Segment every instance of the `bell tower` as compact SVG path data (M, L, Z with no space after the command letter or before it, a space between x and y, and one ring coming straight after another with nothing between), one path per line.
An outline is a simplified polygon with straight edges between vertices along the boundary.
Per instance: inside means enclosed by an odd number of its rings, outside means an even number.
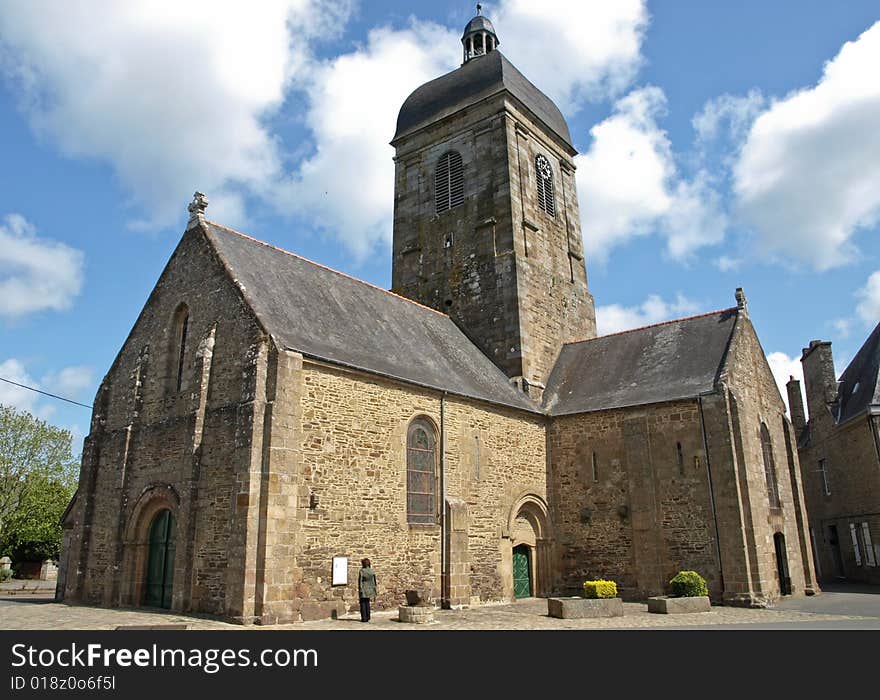
M459 68L416 89L401 106L393 144L396 151L392 286L395 292L448 314L475 344L530 395L538 400L563 344L596 336L594 304L587 283L575 182L574 149L565 119L553 102L522 75L498 50L500 43L492 22L481 13L467 24L462 37L464 63Z

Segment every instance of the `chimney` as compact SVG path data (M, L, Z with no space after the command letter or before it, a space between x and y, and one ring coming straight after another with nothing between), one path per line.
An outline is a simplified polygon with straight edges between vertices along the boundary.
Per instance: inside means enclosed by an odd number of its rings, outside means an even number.
M800 436L806 426L806 420L800 382L791 376L786 386L791 419L792 424L795 430L795 435Z
M808 348L803 349L801 361L803 368L808 411L813 420L829 414L827 408L831 404L837 399L838 385L835 372L831 347L831 343L826 341L812 340Z

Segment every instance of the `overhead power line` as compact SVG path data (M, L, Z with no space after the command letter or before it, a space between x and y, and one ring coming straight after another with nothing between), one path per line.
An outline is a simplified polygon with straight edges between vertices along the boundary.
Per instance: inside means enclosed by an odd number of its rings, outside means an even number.
M94 408L90 405L86 405L70 399L47 392L1 377L0 380L1 381L50 397L89 409Z

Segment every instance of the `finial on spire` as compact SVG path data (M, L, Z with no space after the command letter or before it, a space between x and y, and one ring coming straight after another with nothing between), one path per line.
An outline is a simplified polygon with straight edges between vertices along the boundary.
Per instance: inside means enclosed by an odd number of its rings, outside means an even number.
M188 207L188 211L190 212L189 225L192 225L196 223L203 222L205 217L205 211L208 205L209 201L205 194L198 191L196 191L193 196L193 200Z
M735 299L736 297L738 311L743 312L747 317L748 313L748 304L746 296L744 292L743 288L736 288Z
M477 15L481 15L482 11L482 5L479 3L476 5Z

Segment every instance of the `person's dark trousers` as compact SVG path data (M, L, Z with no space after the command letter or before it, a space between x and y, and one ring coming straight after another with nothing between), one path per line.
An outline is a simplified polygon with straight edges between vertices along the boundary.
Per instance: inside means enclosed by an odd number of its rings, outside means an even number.
M370 622L370 598L360 598L360 613L362 622Z

